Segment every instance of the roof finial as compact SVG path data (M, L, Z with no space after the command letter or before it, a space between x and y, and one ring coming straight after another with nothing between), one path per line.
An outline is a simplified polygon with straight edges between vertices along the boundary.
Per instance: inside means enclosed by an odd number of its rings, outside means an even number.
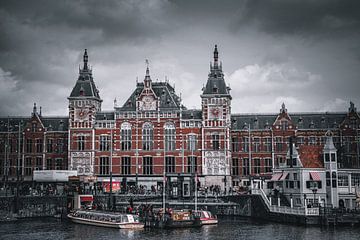
M85 49L83 57L84 66L83 69L86 70L88 69L88 64L87 66L88 62L88 58L87 49Z
M40 105L39 114L40 118L42 114L42 107Z
M357 111L355 106L353 102L351 100L350 103L349 112L356 112Z
M149 62L147 58L145 61L145 62L147 66L146 71L146 76L150 76L149 73Z
M283 101L280 112L282 113L286 113L287 111L286 107L285 109L285 104Z
M217 45L215 45L214 54L214 65L217 65L218 61L218 52Z
M37 112L37 108L36 103L34 103L33 110L33 114L36 114Z

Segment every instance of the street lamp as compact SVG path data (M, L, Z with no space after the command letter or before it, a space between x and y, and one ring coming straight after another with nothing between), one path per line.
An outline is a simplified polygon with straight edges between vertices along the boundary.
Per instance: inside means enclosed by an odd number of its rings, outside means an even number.
M314 196L313 201L313 206L315 206L315 199L317 198L315 198L318 188L317 190L317 186L316 182L312 182L311 190L312 190Z

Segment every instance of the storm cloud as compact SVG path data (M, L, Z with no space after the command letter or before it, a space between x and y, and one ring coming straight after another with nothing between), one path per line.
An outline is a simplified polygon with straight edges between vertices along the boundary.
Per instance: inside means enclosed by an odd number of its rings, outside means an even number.
M83 51L87 47L95 79L103 99L103 109L112 110L114 97L122 105L135 87L136 79L142 81L145 71L145 59L150 59L150 70L153 81L164 81L166 76L182 96L185 105L189 108L200 108L201 88L206 82L214 45L218 44L227 82L232 89L233 104L232 111L237 113L250 112L276 112L284 101L290 111L346 111L350 100L359 106L360 72L360 3L356 1L271 0L267 1L171 1L159 0L145 1L0 1L0 115L29 115L33 101L42 106L45 115L67 115L67 98L76 80Z

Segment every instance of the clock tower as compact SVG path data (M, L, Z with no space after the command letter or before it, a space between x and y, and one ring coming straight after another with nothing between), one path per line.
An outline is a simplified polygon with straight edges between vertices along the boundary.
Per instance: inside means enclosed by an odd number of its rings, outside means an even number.
M210 66L210 71L206 85L201 96L202 100L202 133L203 139L202 164L203 174L205 178L206 185L219 185L224 191L229 187L231 183L230 174L230 161L231 157L230 144L231 102L230 88L225 84L224 75L222 71L222 65L218 58L218 50L216 44L213 54L213 62Z
M99 92L95 85L92 74L92 70L88 65L88 56L86 48L83 57L83 67L79 71L79 77L68 99L69 101L69 135L70 141L68 154L69 163L68 167L72 170L77 170L79 175L93 175L94 169L94 160L95 148L93 140L94 138L94 133L93 129L95 120L95 114L101 110L101 103L102 101L99 95Z

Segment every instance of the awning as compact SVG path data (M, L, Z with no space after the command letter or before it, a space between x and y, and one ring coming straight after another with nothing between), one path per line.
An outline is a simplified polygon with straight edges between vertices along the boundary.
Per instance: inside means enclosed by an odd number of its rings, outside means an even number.
M310 176L313 181L321 181L320 175L319 172L310 172Z
M271 181L279 181L280 176L281 178L282 173L275 173L270 180Z
M285 180L288 175L288 173L283 173L283 174L280 179L280 181Z

